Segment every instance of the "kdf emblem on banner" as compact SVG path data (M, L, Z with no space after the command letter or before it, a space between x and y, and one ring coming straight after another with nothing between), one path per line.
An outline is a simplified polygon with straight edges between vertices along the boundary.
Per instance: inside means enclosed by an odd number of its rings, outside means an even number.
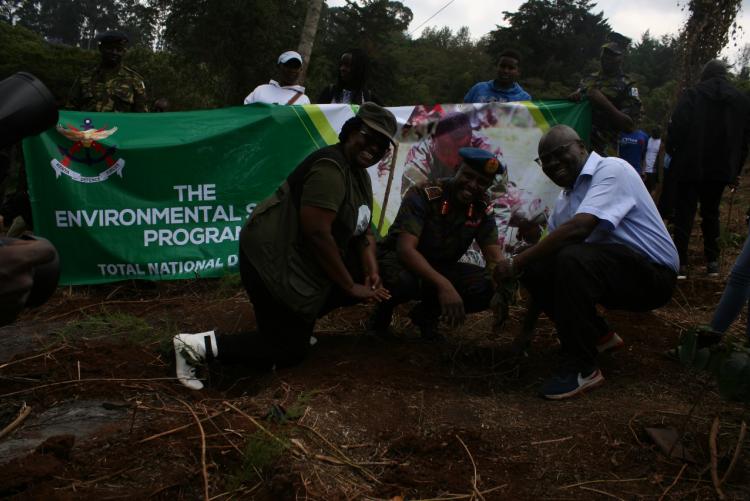
M81 128L79 129L69 124L65 127L58 124L56 128L58 132L74 143L68 149L58 145L59 152L63 155L63 159L52 159L51 164L58 179L63 173L75 181L83 183L98 183L106 180L113 174L123 177L122 171L125 165L124 159L114 159L113 156L117 148L113 146L108 147L99 143L101 141L114 134L118 129L118 127L95 129L91 119L86 118ZM70 167L73 162L88 165L104 164L108 167L95 176L85 176Z

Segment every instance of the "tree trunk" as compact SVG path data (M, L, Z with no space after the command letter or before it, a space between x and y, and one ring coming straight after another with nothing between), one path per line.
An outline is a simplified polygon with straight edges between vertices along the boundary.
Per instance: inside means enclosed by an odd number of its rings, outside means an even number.
M321 11L322 10L323 0L308 0L308 7L306 17L302 31L298 51L301 55L304 61L300 80L300 84L304 83L304 81L317 30Z

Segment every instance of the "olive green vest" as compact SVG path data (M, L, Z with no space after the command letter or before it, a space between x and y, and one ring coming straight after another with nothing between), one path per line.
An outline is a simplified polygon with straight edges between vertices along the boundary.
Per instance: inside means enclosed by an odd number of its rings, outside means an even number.
M274 298L312 322L317 317L331 290L333 284L319 264L312 247L304 241L299 222L300 199L306 174L315 163L321 160L332 162L338 166L345 178L346 194L332 226L332 235L344 260L356 227L359 207L364 204L372 210L372 191L367 171L354 172L345 159L339 145L334 145L317 151L306 158L274 193L258 205L241 231L240 240L240 249L256 269ZM366 181L364 190L356 190L353 183ZM357 196L362 191L366 191L366 196ZM357 180L354 176L366 176Z

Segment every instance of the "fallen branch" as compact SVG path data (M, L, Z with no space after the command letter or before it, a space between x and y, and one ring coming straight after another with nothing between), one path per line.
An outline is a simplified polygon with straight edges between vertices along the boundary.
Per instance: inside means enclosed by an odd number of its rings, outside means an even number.
M201 436L201 462L204 491L204 501L210 501L209 490L209 481L206 463L206 444L205 433L201 421L190 405L184 401L176 397L173 397L178 401L184 405L189 410L195 421L199 429Z
M642 478L622 479L613 479L593 480L581 482L560 487L559 489L568 489L585 485L600 483L620 483L629 482L646 481L649 479L646 477L640 477Z
M159 438L176 433L180 431L184 430L193 426L193 422L188 424L184 425L150 436L139 441L138 443L143 443ZM207 416L199 421L202 422L209 420L214 417L216 417L228 411L225 409L214 414L211 416Z
M624 499L620 497L605 491L593 488L582 486L581 485L580 489L588 491L593 492L621 501L625 501Z
M206 416L206 418L211 424L218 432L218 435L222 436L230 445L233 448L239 453L240 457L245 457L245 453L235 444L231 441L227 435L212 419L206 406L202 404L203 412ZM221 414L220 412L215 415Z
M70 310L59 315L48 318L44 321L49 322L54 321L76 313L80 313L87 309L99 306L103 307L116 304L131 304L135 303L146 304L151 300L140 299L138 300L125 300L105 301L84 306L74 310ZM157 300L160 303L182 300L182 297L178 297L174 298L165 298Z
M337 465L346 465L346 463L336 458L330 456L319 454L315 454L313 457L318 460L326 462Z
M720 427L720 421L718 415L714 420L712 424L709 438L710 456L710 468L713 485L719 499L722 500L726 498L721 488L721 482L718 476L718 463L717 440L718 434Z
M24 403L19 412L19 415L8 425L0 431L0 439L1 439L13 432L29 415L31 411L31 407Z
M241 415L249 420L257 427L265 433L270 437L282 445L286 448L289 444L285 442L271 432L267 429L253 417L246 413L229 402L224 400L223 404L229 407L237 412Z
M229 491L222 493L210 498L209 501L213 501L225 497L235 494L239 494L246 495L250 494L259 488L263 483L262 481L256 484L252 487L248 488L239 488L232 491Z
M348 458L343 452L315 429L306 425L298 424L296 425L300 427L308 430L312 432L337 453L342 461L348 465L358 470L378 484L382 482L366 469Z
M31 356L16 360L11 361L0 365L0 369L3 369L12 365L37 358L42 357L48 356L63 349L70 347L66 344L54 349L46 352Z
M470 451L466 445L458 435L454 435L461 444L465 450L468 455L472 465L473 469L473 476L472 483L473 491L480 499L484 500L484 496L479 492L477 484L478 476L477 471L476 464Z
M450 501L468 499L472 499L476 495L473 491L471 494L449 494L436 498L428 498L413 500L411 501ZM503 484L492 488L481 491L479 492L482 496L507 487L507 484Z
M745 421L742 421L737 445L736 445L731 462L721 480L720 479L720 484L724 485L724 483L731 474L739 458L743 446L747 431L747 425Z
M144 468L144 466L137 466L139 467L131 468L127 467L105 475L89 480L75 480L73 483L62 489L72 489L74 492L76 488L92 486L100 482L114 478L124 473L133 472L140 470Z
M683 473L687 466L687 463L684 463L681 469L678 474L673 481L660 496L658 501L662 501L667 495L670 491L677 483L680 479Z
M17 395L36 391L45 388L71 384L76 384L92 382L137 382L160 381L176 381L177 377L163 377L159 378L136 378L132 379L124 378L102 378L80 379L82 380L75 379L35 386L24 390L20 390L0 395L0 398L4 398Z
M573 436L568 436L566 437L561 437L563 438L545 440L541 441L532 442L529 444L534 445L539 445L553 443L565 442L573 438Z

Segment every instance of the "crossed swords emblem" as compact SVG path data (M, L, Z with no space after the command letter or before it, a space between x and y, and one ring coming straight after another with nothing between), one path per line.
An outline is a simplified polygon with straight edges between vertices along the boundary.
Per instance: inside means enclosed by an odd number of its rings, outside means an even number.
M99 142L114 134L118 130L117 126L109 129L94 127L90 118L85 119L81 129L69 124L65 126L58 124L55 130L74 143L68 148L58 145L58 149L63 156L61 160L53 159L51 163L57 177L64 173L75 181L86 183L93 183L106 180L109 176L115 173L122 178L122 170L125 164L123 159L116 160L112 157L117 148L113 146L107 147ZM104 162L108 168L97 176L84 176L68 167L74 162L90 165ZM83 155L79 156L82 151Z
M56 131L75 143L68 149L58 145L58 148L64 156L61 162L66 168L73 161L85 164L90 165L104 161L108 167L113 165L116 161L112 157L117 147L106 147L97 142L105 139L115 133L119 129L116 127L109 129L102 128L98 129L93 128L92 123L90 119L85 119L81 130L69 124L68 123L67 128L57 124ZM86 157L82 158L75 156L83 148ZM91 153L92 149L101 155L98 157L93 157Z

